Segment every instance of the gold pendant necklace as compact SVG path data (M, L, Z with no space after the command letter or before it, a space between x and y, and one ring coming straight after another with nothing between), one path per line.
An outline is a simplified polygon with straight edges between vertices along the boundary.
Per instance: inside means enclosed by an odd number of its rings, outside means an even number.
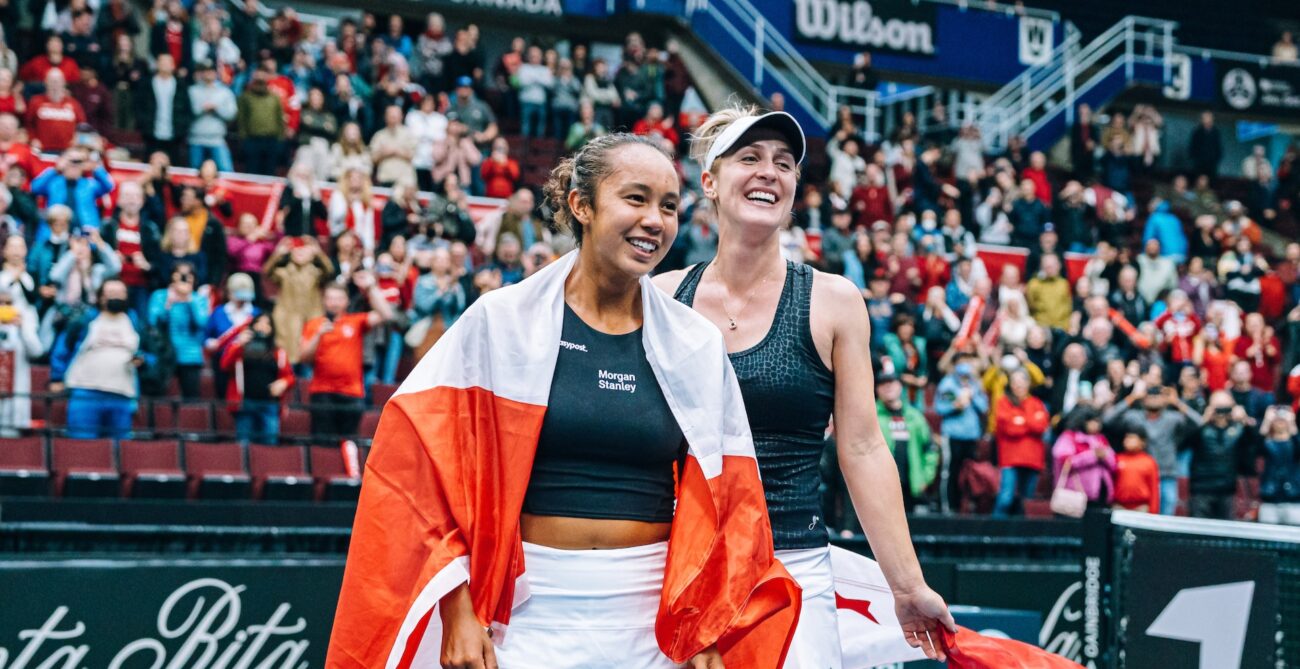
M732 331L738 330L737 317L743 315L743 311L747 308L754 296L772 275L776 268L769 271L749 293L741 307L737 312L737 315L733 316L727 306L725 297L722 301L722 306L724 313L728 319L728 329ZM724 288L729 295L725 282L721 282L721 277L718 277ZM716 271L716 265L714 267Z

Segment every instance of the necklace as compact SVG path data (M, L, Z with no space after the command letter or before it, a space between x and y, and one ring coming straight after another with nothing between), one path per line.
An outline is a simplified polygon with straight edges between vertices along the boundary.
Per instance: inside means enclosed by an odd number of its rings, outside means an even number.
M737 330L738 326L736 319L741 316L752 300L754 296L773 274L775 268L769 270L753 289L752 288L741 307L733 317L726 304L726 299L722 299L722 306L724 313L728 319L728 328L733 331ZM727 285L720 280L725 290ZM728 294L731 291L727 290Z

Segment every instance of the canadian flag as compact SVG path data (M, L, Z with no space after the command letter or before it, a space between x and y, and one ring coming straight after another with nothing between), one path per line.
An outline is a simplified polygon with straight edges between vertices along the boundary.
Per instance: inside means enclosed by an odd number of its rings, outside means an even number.
M839 631L842 651L843 669L867 669L898 663L926 659L922 651L907 644L895 612L892 592L878 563L867 557L832 546L831 550ZM1082 669L1081 665L1033 646L1017 641L984 636L959 626L956 634L942 630L941 643L949 656L949 667L953 669Z

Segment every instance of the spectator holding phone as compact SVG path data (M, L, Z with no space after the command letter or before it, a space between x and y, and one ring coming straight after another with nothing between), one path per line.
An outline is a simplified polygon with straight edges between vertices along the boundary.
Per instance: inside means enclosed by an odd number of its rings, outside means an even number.
M322 292L324 315L308 321L302 331L300 361L313 364L313 375L310 383L312 424L313 435L337 438L355 434L364 405L364 337L369 330L393 318L391 307L369 271L362 270L354 273L353 282L368 298L371 312L348 313L349 295L345 286L331 283Z
M169 285L154 292L150 300L148 321L151 326L159 327L165 330L176 353L176 371L183 399L192 400L200 397L200 378L204 360L205 331L210 313L207 291L197 289L197 274L193 265L181 261L173 266Z
M107 278L117 276L121 268L117 255L100 237L97 230L91 230L88 236L74 234L70 240L69 249L50 270L49 281L59 287L55 299L56 304L68 308L75 309L90 301L90 297L96 294Z
M96 308L89 309L56 339L51 355L51 392L70 391L68 406L68 436L75 438L127 438L138 395L137 369L148 361L140 350L140 336L133 318L128 313L127 286L118 279L108 279L100 288Z
M269 314L259 314L251 321L251 326L246 323L231 345L221 354L220 366L229 378L226 388L226 399L235 419L236 433L239 440L273 445L278 443L280 410L287 391L296 381L287 353L276 344L274 322Z
M1264 439L1264 468L1260 478L1260 496L1259 521L1265 523L1292 525L1300 525L1300 463L1297 459L1300 454L1300 435L1298 431L1294 412L1289 406L1280 405L1269 408L1265 415L1261 433Z
M313 237L285 237L280 242L262 270L264 278L278 288L278 294L272 313L277 344L286 351L292 364L298 364L300 360L299 350L300 336L307 322L323 314L321 287L334 275L335 267Z
M34 196L45 196L46 208L60 204L70 207L72 215L71 229L98 229L100 225L98 199L111 192L116 184L101 163L99 155L80 147L75 147L63 153L53 167L46 168L31 181L30 190ZM49 236L48 226L42 225L36 229L35 241L39 243Z

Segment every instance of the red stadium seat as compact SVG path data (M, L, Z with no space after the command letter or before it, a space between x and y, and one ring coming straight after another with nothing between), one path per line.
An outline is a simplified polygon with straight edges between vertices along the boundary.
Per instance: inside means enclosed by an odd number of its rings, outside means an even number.
M249 446L249 468L253 478L253 497L261 499L288 500L308 500L312 498L313 492L312 480L306 469L304 450L299 446L274 446L253 444Z
M294 407L289 407L282 412L281 427L281 434L292 436L306 436L310 435L310 430L311 418L310 413L307 409Z
M358 434L367 439L372 439L376 433L381 415L381 410L370 409L366 411L361 418Z
M204 373L200 375L200 398L211 400L219 398L215 386L215 377L205 369Z
M107 497L118 496L120 492L120 477L114 461L113 441L109 439L78 439L56 438L51 443L52 469L55 474L55 490L58 495L69 497Z
M234 417L229 405L225 402L216 402L212 404L215 427L216 431L223 437L233 436L235 433L235 424Z
M207 402L189 403L179 405L176 412L177 419L176 428L178 432L187 435L206 435L212 433L211 406Z
M175 432L176 424L176 415L175 408L171 400L159 399L149 400L152 414L152 425L155 433L167 434L171 434Z
M49 428L64 428L67 424L67 401L66 396L50 399L46 415L46 426Z
M186 476L180 465L180 442L172 440L142 441L138 440L122 440L119 445L120 469L123 476L123 492L126 497L147 498L164 498L175 499L184 498L186 491Z
M50 474L46 464L46 459L44 439L40 437L26 437L0 440L0 495L47 495L50 491Z
M394 384L375 383L371 387L371 404L376 407L383 407L385 404L397 390L398 385Z
M45 392L49 384L50 372L49 366L45 365L33 365L30 367L31 381L31 388L33 393L41 393Z
M351 478L347 475L341 450L336 446L310 446L311 474L315 480L316 498L322 501L355 501L359 495L360 480Z
M186 472L189 478L189 497L231 499L249 499L251 491L251 480L245 467L243 449L238 443L205 443L187 442L184 446Z

